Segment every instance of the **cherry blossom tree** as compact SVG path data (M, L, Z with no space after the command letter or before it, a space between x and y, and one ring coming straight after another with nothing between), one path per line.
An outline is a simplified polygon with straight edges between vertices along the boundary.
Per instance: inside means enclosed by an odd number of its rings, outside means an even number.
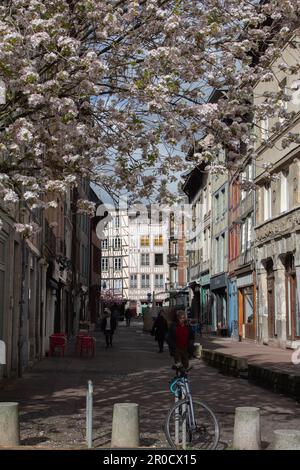
M167 184L183 166L186 151L194 146L204 132L212 135L213 145L203 151L211 171L225 170L218 162L219 148L227 148L228 159L225 167L240 158L243 144L251 150L253 143L253 115L278 115L278 103L290 99L291 94L300 88L300 80L295 80L292 90L270 94L260 107L254 105L252 98L253 88L257 80L274 80L270 64L288 41L299 54L298 28L300 11L299 0L189 0L13 0L2 0L0 8L0 79L6 89L6 99L0 101L0 195L5 208L23 201L29 208L55 206L50 194L65 191L84 176L110 191L126 190L140 198L155 192L168 197ZM223 89L224 98L215 103L207 103L207 96L213 88ZM297 61L292 65L281 63L286 74L300 75ZM79 210L93 212L93 207L85 201L79 201ZM296 140L298 136L288 135L285 146ZM204 156L194 152L194 161L201 160ZM294 117L285 111L285 122Z
M112 289L103 289L101 292L101 301L107 306L120 305L124 303L124 300L121 295L116 294Z

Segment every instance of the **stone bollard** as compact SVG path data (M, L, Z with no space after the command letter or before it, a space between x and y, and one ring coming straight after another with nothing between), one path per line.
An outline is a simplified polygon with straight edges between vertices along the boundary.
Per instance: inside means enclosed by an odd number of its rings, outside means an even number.
M233 448L241 450L257 450L261 449L261 441L260 418L260 409L256 407L237 407L235 411L234 433L233 444Z
M274 433L274 442L272 446L272 450L300 450L300 430L286 429L281 429L279 430L275 430Z
M113 414L112 432L111 447L115 448L134 448L139 447L140 442L139 441L139 408L138 404L132 403L119 403L114 405Z
M200 343L194 343L194 356L197 358L201 358L202 354L202 345L201 347Z
M0 446L9 447L19 446L20 437L19 424L19 412L18 408L19 404L14 402L0 402Z

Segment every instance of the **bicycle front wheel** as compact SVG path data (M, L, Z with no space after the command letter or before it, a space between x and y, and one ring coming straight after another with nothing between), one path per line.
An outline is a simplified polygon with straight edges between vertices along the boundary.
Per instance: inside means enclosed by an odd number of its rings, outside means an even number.
M189 413L190 401L185 399L177 402L169 411L165 423L165 434L169 445L173 448L181 449L185 446L189 449L193 449L212 450L216 449L219 439L219 427L217 419L211 409L201 402L193 401L194 417L194 423L190 421L191 413Z

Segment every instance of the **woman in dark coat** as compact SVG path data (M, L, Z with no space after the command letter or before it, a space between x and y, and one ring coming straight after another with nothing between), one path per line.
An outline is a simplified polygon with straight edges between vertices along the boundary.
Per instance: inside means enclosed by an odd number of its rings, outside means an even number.
M152 329L151 334L155 336L155 340L158 341L159 351L157 352L162 353L163 351L164 343L165 339L168 329L168 325L166 320L163 315L163 311L160 311L153 325Z
M107 349L110 345L112 348L112 341L114 333L116 329L117 323L115 316L112 316L111 313L110 309L106 308L104 311L105 316L102 321L101 324L101 329L103 332L105 336L106 342L106 347Z

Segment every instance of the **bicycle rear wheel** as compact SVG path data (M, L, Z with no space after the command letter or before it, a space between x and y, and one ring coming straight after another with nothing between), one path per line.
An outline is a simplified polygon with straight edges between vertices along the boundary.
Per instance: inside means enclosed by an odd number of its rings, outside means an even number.
M165 434L169 444L172 448L183 449L183 435L186 435L186 448L208 450L212 450L216 449L219 439L219 426L216 418L211 409L201 402L193 401L195 421L195 426L194 430L189 422L188 411L190 404L189 400L184 399L178 402L169 410L165 422Z

